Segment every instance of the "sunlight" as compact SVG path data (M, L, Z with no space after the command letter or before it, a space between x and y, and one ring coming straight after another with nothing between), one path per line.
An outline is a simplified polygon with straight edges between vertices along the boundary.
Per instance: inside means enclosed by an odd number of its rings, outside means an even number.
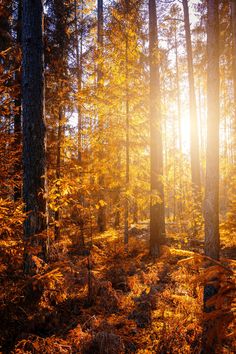
M181 125L182 145L182 149L183 153L188 153L190 148L190 120L189 113L186 109L182 111L181 118Z
M236 346L235 326L236 228L236 1L204 0L66 0L0 0L0 277L2 287L0 297L0 353L78 353L82 354L167 353L231 353Z

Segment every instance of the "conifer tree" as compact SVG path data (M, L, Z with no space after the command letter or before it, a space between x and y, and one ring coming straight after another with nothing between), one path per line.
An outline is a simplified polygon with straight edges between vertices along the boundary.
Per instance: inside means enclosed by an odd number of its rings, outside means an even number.
M218 1L212 0L208 0L207 23L207 143L206 166L205 206L205 254L213 258L218 259L219 257L220 246L219 225L219 116L220 118L219 111L219 26Z
M155 0L149 0L149 49L150 71L150 141L151 175L151 190L150 213L150 252L155 257L160 255L160 246L163 241L165 233L164 199L163 176L163 166L162 143L162 128L161 111L160 88L159 63L158 54L157 23L157 19L156 4Z
M201 183L200 178L200 171L199 148L198 125L197 118L197 114L196 99L194 77L193 62L192 45L189 15L188 0L183 0L184 17L184 21L186 41L187 54L188 70L189 96L190 118L190 146L191 168L192 182L194 187L199 189L197 191L199 192L200 187Z
M46 131L44 111L44 65L43 42L43 2L40 0L33 1L29 0L23 0L22 27L22 42L23 60L22 65L23 69L22 84L23 129L23 195L27 217L24 224L24 239L34 245L40 243L42 244L42 254L45 259L47 252L47 241L43 237L39 243L40 234L45 231L47 227L46 188L46 156L45 152L46 148ZM30 255L26 249L24 266L26 272L29 272L31 266Z
M231 1L231 9L232 27L232 44L233 70L233 75L234 93L234 109L233 128L233 133L235 137L236 135L236 3L235 1Z
M99 194L99 201L98 218L97 220L98 224L98 228L100 232L104 232L106 229L106 202L104 201L105 197L104 188L105 188L104 183L104 176L101 171L99 178L100 193ZM101 63L103 60L102 58L104 53L103 49L104 25L103 20L104 22L103 7L103 0L98 0L97 3L97 40L99 57L101 58ZM103 76L103 72L104 66L100 63L98 63L97 68L97 80L98 90L102 90L103 84L102 85ZM98 116L98 125L100 132L101 137L102 135L104 122L103 124L101 117ZM104 140L103 142L103 138L101 142L100 155L101 155L104 148L103 146Z
M126 122L125 126L126 134L126 141L125 143L126 147L125 170L125 179L126 191L130 190L129 189L130 177L130 123L130 111L129 88L129 37L128 32L129 26L128 21L129 9L130 3L129 5L129 0L126 0L124 5L125 9L125 18L126 22L125 37L125 110ZM129 216L129 203L128 196L127 194L125 199L124 224L124 243L127 244L128 242Z
M82 54L83 48L83 28L79 29L80 26L82 21L83 21L83 1L79 1L79 4L78 3L78 0L74 0L74 16L75 26L74 24L75 29L74 33L75 41L76 64L76 68L77 90L77 94L78 96L81 92L82 88L82 84L83 58L83 52ZM77 109L78 123L77 121L78 127L78 131L77 135L78 139L78 161L80 165L82 162L82 118L81 105L79 104L79 100L77 99ZM78 9L78 5L82 8Z
M22 142L21 121L21 92L20 88L21 84L21 74L20 63L18 63L18 69L15 75L15 83L17 86L17 94L15 99L15 103L16 111L14 115L14 121L15 149L19 151L20 151L20 157L18 157L15 163L14 170L16 176L21 174L22 165L21 158L21 150L20 150ZM18 46L20 47L21 45L22 29L22 1L18 0L17 5L17 20L16 41ZM14 200L16 201L20 199L21 195L21 183L19 183L15 186L14 191Z

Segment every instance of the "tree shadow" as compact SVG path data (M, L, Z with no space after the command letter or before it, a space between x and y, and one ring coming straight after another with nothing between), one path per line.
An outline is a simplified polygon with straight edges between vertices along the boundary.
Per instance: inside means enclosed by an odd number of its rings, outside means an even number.
M28 304L29 298L20 299L17 302L8 304L1 313L0 331L2 332L4 340L1 349L3 353L10 353L14 348L17 342L26 338L30 335L36 335L45 338L55 335L64 338L69 331L77 326L80 322L81 309L84 305L84 300L77 298L69 298L62 302L55 305L51 311L47 309L41 309L36 313L35 308L39 307L39 302L41 298L40 293L31 297L30 305Z

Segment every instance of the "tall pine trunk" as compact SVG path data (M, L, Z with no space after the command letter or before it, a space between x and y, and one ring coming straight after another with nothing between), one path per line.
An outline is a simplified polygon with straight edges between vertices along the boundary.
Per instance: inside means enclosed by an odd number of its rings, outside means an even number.
M61 105L59 105L58 120L57 137L57 141L56 162L56 177L57 181L60 181L61 175L61 152L62 132L62 116L63 114ZM59 183L57 183L57 196L56 200L57 208L55 212L55 219L54 236L57 241L60 239L60 207L59 207L61 195L61 187Z
M103 0L97 0L97 36L98 50L100 53L98 54L102 55L103 49L103 23L104 19L103 10ZM97 80L98 84L101 84L101 80L103 76L101 65L102 64L98 64L97 71Z
M81 92L82 88L82 81L83 59L83 30L79 36L79 26L78 21L83 22L83 1L79 0L79 4L82 6L81 13L81 17L78 16L78 12L77 5L78 0L75 0L74 3L75 28L75 42L76 58L77 94L78 96ZM82 131L83 127L82 114L81 103L80 105L79 101L77 97L77 124L78 128L77 139L78 160L78 164L82 167ZM78 222L80 229L80 236L81 244L84 245L84 217L82 207L78 216ZM80 206L84 206L84 198L83 194L79 193L78 196ZM80 177L82 182L82 173L79 173ZM78 242L78 240L75 241Z
M125 165L126 163L125 170L125 187L127 193L129 189L130 171L129 173L130 161L130 110L129 105L130 107L129 100L129 69L128 65L129 57L129 49L128 26L128 22L129 4L129 0L126 0L125 2L126 10L125 8L126 14L126 22L125 45L125 105L126 127L126 139L125 148L126 152ZM124 224L124 243L126 244L128 243L129 215L129 205L128 192L125 199L125 203Z
M207 70L207 143L206 166L206 180L205 203L205 254L215 259L219 259L219 250L220 246L219 237L219 116L220 118L219 111L219 26L218 5L218 1L214 0L208 0L208 11L207 34L207 61L208 65Z
M231 6L232 26L232 40L233 44L232 48L233 54L233 75L234 93L234 113L233 124L234 144L234 149L236 146L236 4L235 0L233 1L231 1ZM234 160L233 160L235 163L235 155L233 156Z
M75 0L74 3L75 28L75 40L76 60L77 82L77 95L79 95L81 91L82 87L82 56L83 38L83 34L81 30L81 35L79 39L79 35L78 20L77 0ZM82 161L82 133L81 135L82 129L82 116L81 107L79 103L79 100L77 99L78 103L77 104L77 111L78 119L77 117L78 125L78 156L78 161L80 165Z
M15 106L17 110L15 114L14 115L14 133L15 137L14 142L16 151L19 151L21 144L22 140L21 123L21 92L20 88L21 84L21 72L20 68L19 68L15 75L16 75L15 78L16 84L19 88L19 91L15 100ZM19 180L18 182L19 176L20 174L21 176L22 163L22 159L21 155L17 159L14 166L14 172L16 177L17 175L17 183L15 187L14 188L14 201L18 201L21 197L21 184ZM21 46L22 28L22 1L18 0L18 4L17 27L17 35L16 42L17 40L17 45Z
M200 174L200 170L199 147L199 140L197 116L196 101L194 78L193 64L192 45L190 28L189 15L188 0L183 0L184 18L184 22L186 41L187 54L188 70L189 94L190 118L190 148L191 164L191 168L192 182L194 187L198 187L198 190L200 190L201 183Z
M22 27L22 41L23 57L22 70L23 74L22 79L22 96L23 118L23 197L25 205L25 210L28 214L24 224L24 237L25 241L29 241L31 245L42 244L42 254L44 258L46 257L47 245L45 238L41 238L40 234L47 229L46 204L45 194L46 190L45 184L46 176L46 156L45 152L46 146L46 132L44 112L44 66L43 43L43 0L23 0ZM30 271L30 255L26 249L25 258L25 272Z
M179 180L180 193L181 198L180 199L177 203L178 211L181 217L182 217L182 208L183 210L182 201L183 197L182 192L182 172L183 166L182 145L182 136L181 109L181 100L180 96L179 69L178 51L177 32L176 25L175 28L175 57L176 77L176 82L177 102L177 106L178 132L178 140L179 144L178 149L179 147L179 170L178 168Z
M155 257L160 255L160 246L163 241L165 233L164 202L163 173L163 163L162 140L162 130L160 90L160 77L159 73L158 50L157 25L156 3L155 0L149 0L149 49L150 71L150 140L151 176L150 180L151 188L150 213L150 254Z
M55 240L59 241L61 234L61 189L61 185L60 181L63 176L63 158L62 154L63 148L63 140L65 132L64 118L65 106L65 102L61 99L60 95L64 93L65 89L65 81L67 78L67 61L68 39L66 33L68 26L67 22L68 16L68 12L67 6L63 0L54 0L52 3L52 9L55 19L55 30L53 34L54 40L56 45L60 46L60 51L56 55L55 75L57 82L58 93L55 96L57 108L55 110L57 117L57 128L56 151L56 164L55 168L56 178L56 200L55 198L56 208L54 218L55 223L54 228L54 236Z
M104 232L107 228L106 223L106 204L104 200L105 198L104 187L104 175L101 171L101 175L99 177L99 188L100 186L99 200L103 202L99 203L98 218L97 217L98 228L100 232ZM103 0L97 0L97 13L98 17L97 26L97 39L98 45L99 59L100 61L102 54L103 56ZM101 64L98 64L97 69L97 81L98 89L102 89L102 81L103 77L102 66ZM101 117L98 117L99 121L99 126L100 134L103 134L103 124L101 120ZM103 155L102 147L101 145L100 150L100 155ZM101 144L102 146L102 141L101 140Z

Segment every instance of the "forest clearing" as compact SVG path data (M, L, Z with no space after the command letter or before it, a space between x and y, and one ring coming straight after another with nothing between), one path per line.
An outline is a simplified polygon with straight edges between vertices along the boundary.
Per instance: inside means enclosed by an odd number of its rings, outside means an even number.
M0 0L0 307L0 353L25 354L30 353L99 354L236 353L236 45L236 0Z

